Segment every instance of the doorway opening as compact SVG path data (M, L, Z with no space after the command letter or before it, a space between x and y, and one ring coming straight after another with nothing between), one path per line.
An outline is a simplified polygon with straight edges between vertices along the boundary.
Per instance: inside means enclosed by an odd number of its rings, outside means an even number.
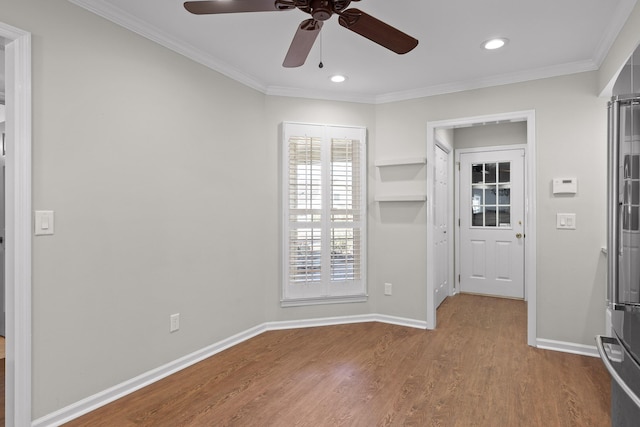
M535 111L524 111L430 122L427 123L427 223L428 227L427 240L427 327L435 330L437 301L443 297L436 295L439 279L444 273L438 270L444 263L438 261L438 252L436 248L438 229L442 229L442 225L436 219L436 176L435 165L436 148L443 149L449 153L448 166L448 177L454 177L457 166L453 155L454 145L453 134L454 130L481 125L524 122L526 132L524 148L526 153L524 163L524 221L522 233L527 238L522 241L524 248L524 297L527 302L527 343L532 346L536 345L536 217L535 195L536 191L535 156ZM457 236L459 231L456 213L456 203L453 193L454 185L449 185L449 196L447 200L447 209L446 230L449 236ZM448 280L448 296L460 292L457 283L454 245L449 244L446 267Z

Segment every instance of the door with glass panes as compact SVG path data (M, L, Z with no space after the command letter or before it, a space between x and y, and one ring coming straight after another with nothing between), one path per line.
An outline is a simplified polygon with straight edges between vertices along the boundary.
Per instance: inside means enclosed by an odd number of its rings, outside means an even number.
M524 149L509 149L509 150L461 153L460 158L459 184L460 246L459 284L462 292L524 299Z

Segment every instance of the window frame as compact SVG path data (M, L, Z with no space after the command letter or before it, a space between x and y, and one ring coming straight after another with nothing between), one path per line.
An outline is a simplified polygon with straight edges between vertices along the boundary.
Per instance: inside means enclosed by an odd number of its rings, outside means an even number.
M282 159L280 170L282 187L281 200L281 258L282 262L281 273L281 307L323 304L360 302L367 301L367 177L366 128L355 126L342 126L289 122L283 122L281 147ZM290 140L296 137L308 137L319 138L321 143L320 168L322 194L320 212L320 221L313 222L313 228L319 229L321 234L320 264L321 280L293 284L290 279L290 232L298 227L303 229L302 222L290 221L290 151ZM340 222L331 220L332 207L331 200L341 190L331 193L331 167L332 141L337 139L357 140L359 147L358 160L360 164L358 180L360 184L359 205L351 210L360 212L359 220ZM359 278L355 280L331 280L331 231L335 229L351 229L358 230L360 243Z

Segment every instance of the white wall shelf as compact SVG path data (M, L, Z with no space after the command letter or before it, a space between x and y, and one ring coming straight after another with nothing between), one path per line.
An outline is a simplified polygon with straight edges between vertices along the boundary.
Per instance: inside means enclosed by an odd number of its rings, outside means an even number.
M375 202L425 202L427 198L425 194L414 194L412 195L375 195Z
M386 159L380 160L375 160L375 167L394 166L417 165L426 164L426 157L411 157L409 158Z

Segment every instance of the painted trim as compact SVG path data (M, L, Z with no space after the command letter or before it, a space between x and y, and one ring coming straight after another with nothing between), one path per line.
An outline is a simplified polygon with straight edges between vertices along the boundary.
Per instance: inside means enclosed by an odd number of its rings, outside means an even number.
M529 346L536 346L537 330L537 219L537 172L536 161L537 157L536 128L536 119L534 110L530 110L523 113L527 123L527 146L525 164L526 181L525 182L525 213L526 217L525 226L526 243L525 262L525 280L527 309L527 336Z
M593 54L593 59L598 68L599 69L627 20L635 6L637 0L623 0L618 5L615 11L612 19L607 28L594 53Z
M426 329L426 322L418 320L377 314L361 315L300 320L267 322L239 333L199 350L102 391L40 418L33 422L32 427L48 427L59 426L110 403L186 368L216 354L268 331L348 324L368 322L378 322L421 329Z
M425 330L427 329L427 325L426 321L419 320L406 318L398 317L387 315L382 315L378 314L373 316L378 322L402 326Z
M281 299L280 303L281 307L292 307L316 305L332 304L351 303L355 303L366 302L368 299L368 294L364 293L366 294L361 295L345 296L333 297L315 298L311 298L303 299L305 298L295 299Z
M599 354L595 345L592 346L581 344L560 341L545 339L537 339L536 346L541 349L586 356L600 358Z
M5 419L6 425L27 426L31 424L32 369L31 324L32 315L31 280L31 199L32 195L31 172L32 121L31 88L31 34L0 22L0 38L5 40L6 77L5 84L7 102L6 133L9 145L6 160L6 261L5 282L6 304L6 386Z
M333 91L308 89L297 88L276 86L268 86L264 92L266 95L310 99L337 101L350 102L368 104L376 104L376 98L374 95L370 95L358 93L354 93Z
M219 60L187 43L175 39L161 29L149 24L113 5L103 0L67 0L72 3L154 42L205 66L247 86L265 94L267 87L253 76L247 74L225 62Z
M434 235L433 231L435 227L435 215L433 203L435 196L434 185L435 187L435 163L436 129L428 121L427 128L426 167L426 218L425 222L426 226L426 308L426 319L427 329L432 330L436 328L436 316L435 289L435 248Z
M494 76L473 80L462 81L424 87L410 90L379 95L375 97L375 104L380 104L403 101L420 98L486 88L518 83L591 71L598 70L597 64L591 60L582 61L525 71Z
M298 320L268 322L264 324L266 326L266 330L284 330L302 328L328 326L357 323L370 322L376 321L375 316L376 315L367 314L363 315L358 315L338 317L319 318Z
M265 323L267 330L275 330L292 329L312 327L351 324L369 322L379 322L420 329L426 329L426 322L418 320L378 314L366 314L360 315L310 319L286 321L278 321Z

